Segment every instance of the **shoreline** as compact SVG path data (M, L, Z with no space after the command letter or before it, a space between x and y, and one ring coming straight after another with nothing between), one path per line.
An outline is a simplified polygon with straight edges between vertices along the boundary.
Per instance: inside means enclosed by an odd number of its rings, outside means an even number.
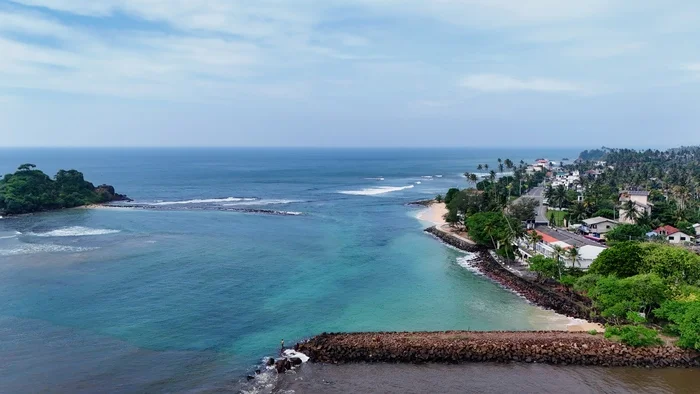
M440 226L447 224L444 218L448 211L445 203L432 202L423 209L417 212L416 217L418 220L429 223L433 225Z
M563 332L585 332L594 330L598 332L604 332L603 320L591 321L590 316L592 305L589 300L579 296L572 298L575 294L568 292L564 293L545 287L541 284L525 279L502 265L484 248L478 246L468 239L444 229L444 224L427 228L425 232L429 233L445 244L476 256L471 262L471 266L483 275L499 284L506 289L515 293L545 312L550 313L553 320L566 318L567 324L542 324L542 328L550 329L555 328Z

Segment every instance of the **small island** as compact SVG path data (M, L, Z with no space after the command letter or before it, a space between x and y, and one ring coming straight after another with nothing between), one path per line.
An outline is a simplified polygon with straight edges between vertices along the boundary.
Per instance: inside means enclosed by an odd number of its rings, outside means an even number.
M27 163L20 165L14 174L6 174L0 181L0 215L17 215L77 207L95 204L102 204L115 201L131 201L127 196L116 193L113 186L103 184L96 187L91 183L85 180L82 173L76 170L60 170L53 179L40 170L36 169L36 165Z

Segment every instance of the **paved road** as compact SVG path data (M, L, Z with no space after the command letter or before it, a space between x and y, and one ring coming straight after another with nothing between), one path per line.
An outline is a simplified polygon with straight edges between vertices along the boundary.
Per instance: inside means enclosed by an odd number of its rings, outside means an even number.
M524 196L528 197L533 198L539 201L540 205L536 210L536 224L546 224L550 221L546 218L547 208L543 203L544 197L544 187L536 187L531 190Z

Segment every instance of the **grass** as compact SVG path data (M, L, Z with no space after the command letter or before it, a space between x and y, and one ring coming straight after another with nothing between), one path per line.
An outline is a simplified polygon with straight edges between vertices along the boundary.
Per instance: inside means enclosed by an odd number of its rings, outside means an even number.
M547 213L547 218L553 218L554 224L559 227L564 226L564 220L566 216L567 212L567 211L548 210Z

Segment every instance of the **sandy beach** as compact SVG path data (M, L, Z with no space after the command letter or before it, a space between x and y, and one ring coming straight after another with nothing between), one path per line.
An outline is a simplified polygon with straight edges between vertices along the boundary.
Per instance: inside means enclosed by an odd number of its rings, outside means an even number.
M422 221L428 222L435 225L440 226L446 224L444 217L448 211L445 203L433 203L428 207L422 210L418 213L417 218Z

